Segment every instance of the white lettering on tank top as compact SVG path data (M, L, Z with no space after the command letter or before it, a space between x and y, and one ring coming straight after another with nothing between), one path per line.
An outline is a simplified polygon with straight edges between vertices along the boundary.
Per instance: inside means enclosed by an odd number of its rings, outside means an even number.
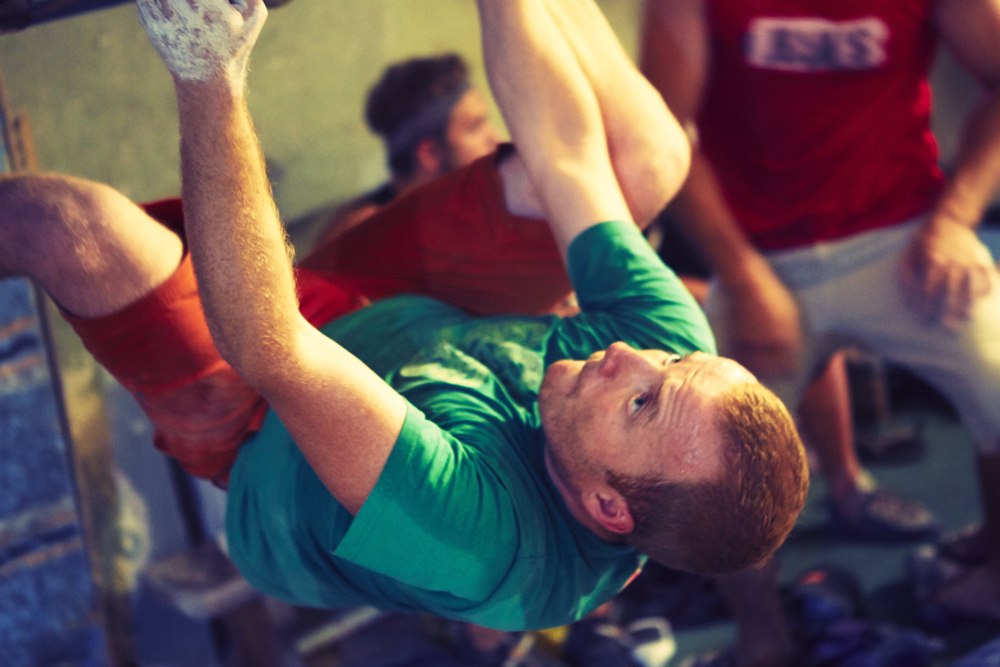
M888 26L880 19L873 16L849 21L833 21L815 18L759 18L752 21L745 38L744 50L747 63L756 68L771 70L805 72L874 69L883 64L887 58Z

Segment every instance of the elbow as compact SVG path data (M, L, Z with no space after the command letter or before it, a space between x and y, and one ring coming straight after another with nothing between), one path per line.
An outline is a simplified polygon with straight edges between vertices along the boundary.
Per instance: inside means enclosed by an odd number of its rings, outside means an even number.
M232 367L246 383L259 390L272 381L269 376L278 362L271 361L276 358L275 354L269 351L267 345L257 345L244 342L235 342L225 343L223 337L216 336L216 346L224 361Z
M656 142L646 145L640 156L634 156L628 169L630 185L627 189L630 209L637 224L644 228L672 201L687 180L692 158L692 147L688 135L678 122L665 123L662 133Z
M283 331L260 334L233 336L234 337L216 336L216 345L222 357L240 376L246 383L265 394L272 388L286 382L288 377L297 369L294 337Z
M677 123L673 123L668 137L665 140L663 148L659 156L660 164L656 165L661 176L659 184L662 203L657 210L657 214L670 201L676 196L687 179L690 170L692 158L692 136Z

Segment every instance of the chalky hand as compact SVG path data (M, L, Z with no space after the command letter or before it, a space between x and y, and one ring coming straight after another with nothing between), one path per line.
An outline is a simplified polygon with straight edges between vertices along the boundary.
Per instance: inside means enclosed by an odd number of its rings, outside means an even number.
M267 10L262 0L136 0L140 19L152 44L175 78L180 81L209 81L222 79L235 89L241 90L245 83L249 55L267 17Z

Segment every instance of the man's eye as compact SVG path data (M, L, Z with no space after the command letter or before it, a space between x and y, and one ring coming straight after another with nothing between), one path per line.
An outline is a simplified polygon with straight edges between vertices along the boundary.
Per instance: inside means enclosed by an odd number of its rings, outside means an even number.
M649 395L644 393L635 396L630 399L629 406L629 411L630 415L635 415L649 402Z
M663 361L663 365L667 366L678 363L682 360L682 356L675 354L668 354Z

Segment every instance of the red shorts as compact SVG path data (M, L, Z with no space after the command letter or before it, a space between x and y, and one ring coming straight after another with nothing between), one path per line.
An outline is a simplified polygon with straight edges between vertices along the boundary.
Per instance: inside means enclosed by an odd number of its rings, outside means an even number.
M313 251L295 270L302 314L314 325L322 325L375 299L405 292L433 296L477 314L551 312L571 291L558 249L544 221L510 216L506 211L494 156L488 156L397 201L343 236ZM92 320L65 315L93 356L136 398L154 426L156 448L177 459L189 473L224 484L241 444L261 426L267 408L264 400L221 358L210 337L189 256L185 257L175 273L155 291L119 312ZM183 236L183 216L179 199L145 204L146 212Z
M219 354L211 338L201 305L190 256L186 255L174 274L154 291L121 311L99 318L80 318L63 313L93 357L133 394L154 427L154 444L159 450L176 459L189 473L224 485L241 444L260 427L268 407L258 392L246 384ZM307 270L296 271L302 313L315 325L321 325L366 303L356 292ZM183 221L180 200L171 199L144 205L148 214L182 234Z

